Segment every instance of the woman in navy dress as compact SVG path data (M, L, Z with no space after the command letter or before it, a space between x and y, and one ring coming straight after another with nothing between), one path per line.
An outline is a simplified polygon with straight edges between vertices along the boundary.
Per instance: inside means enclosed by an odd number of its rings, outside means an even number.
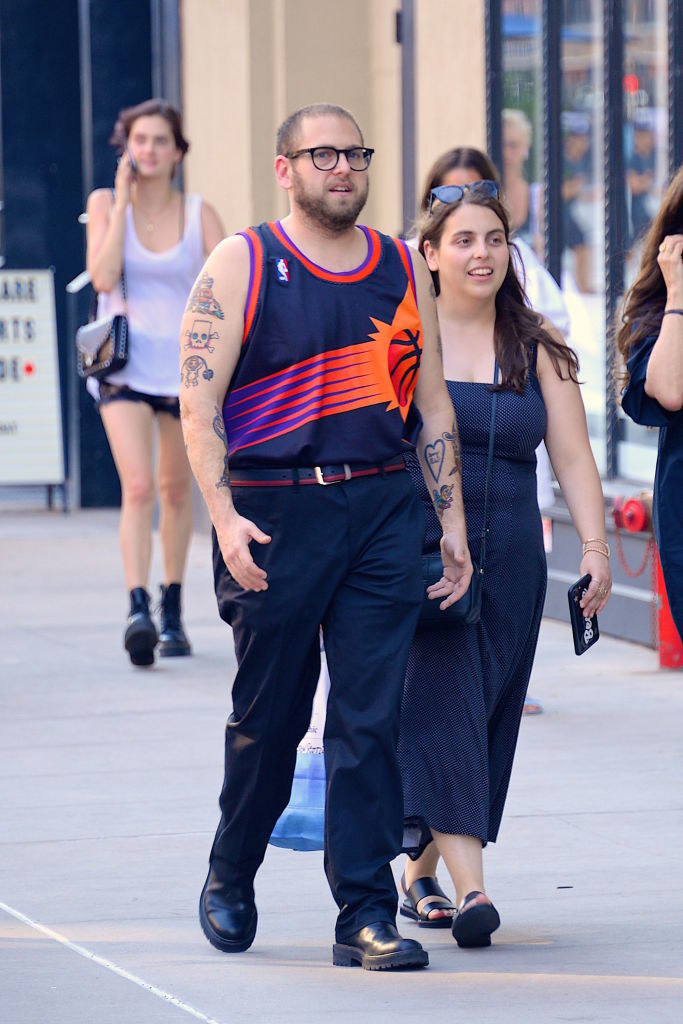
M668 188L657 216L644 242L640 271L626 298L622 320L616 341L627 366L627 383L621 402L624 410L636 423L659 428L659 445L654 490L654 529L673 618L679 633L683 637L683 170L681 166Z
M431 211L420 224L420 247L432 272L437 293L445 375L457 417L462 450L463 491L472 559L478 561L495 366L498 395L481 620L471 625L457 623L446 628L418 628L410 657L403 702L399 753L403 775L406 847L412 858L405 866L403 914L428 927L451 926L459 946L487 945L500 919L484 888L482 846L496 840L505 802L522 711L539 630L546 587L546 568L540 515L536 498L535 449L543 438L585 550L577 574L593 577L582 605L586 616L601 611L609 597L611 579L600 478L590 449L584 409L577 380L578 360L555 329L529 308L511 260L508 216L497 196L497 183L488 181L464 186L446 186L433 190ZM438 550L438 524L431 500L414 473L426 512L425 552ZM457 910L449 903L434 876L441 856L456 888ZM431 596L440 597L438 584Z

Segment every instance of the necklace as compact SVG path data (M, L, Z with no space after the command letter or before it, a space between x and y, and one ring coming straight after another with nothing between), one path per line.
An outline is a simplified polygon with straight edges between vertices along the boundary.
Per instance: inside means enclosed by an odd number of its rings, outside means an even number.
M151 235L155 230L155 222L166 210L174 200L176 194L172 192L172 195L162 208L152 215L140 205L138 200L134 200L134 206L147 220L145 227L146 232Z

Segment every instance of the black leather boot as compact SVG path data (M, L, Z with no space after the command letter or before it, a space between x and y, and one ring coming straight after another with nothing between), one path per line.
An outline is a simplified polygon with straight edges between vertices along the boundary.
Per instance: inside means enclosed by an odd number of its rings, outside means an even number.
M150 614L149 604L150 598L146 590L140 586L130 591L130 612L124 637L124 645L129 654L132 663L137 666L151 666L154 662L154 650L158 641L158 635Z
M185 633L181 621L181 583L172 583L167 587L161 584L161 627L159 637L159 655L163 657L186 656L192 653L191 646Z
M336 942L333 947L333 966L352 966L359 965L366 970L411 969L426 967L429 962L428 954L417 941L403 938L392 923L382 921L368 924L342 942Z
M242 952L248 949L254 941L257 925L257 912L252 889L238 892L229 889L217 876L213 869L210 869L200 898L199 907L200 922L205 935L213 946L224 952Z

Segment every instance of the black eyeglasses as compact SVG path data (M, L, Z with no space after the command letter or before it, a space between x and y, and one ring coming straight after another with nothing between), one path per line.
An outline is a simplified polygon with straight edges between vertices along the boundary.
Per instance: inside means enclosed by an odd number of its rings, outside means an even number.
M305 154L310 154L314 166L321 171L332 171L337 165L341 154L345 155L351 171L365 171L369 166L374 149L362 147L353 147L345 149L339 149L328 146L321 146L302 149L285 155L291 160Z
M468 190L473 195L478 195L489 198L498 198L499 190L498 184L491 180L479 180L467 185L447 185L439 186L431 190L429 201L428 212L431 216L434 200L446 205L460 201Z

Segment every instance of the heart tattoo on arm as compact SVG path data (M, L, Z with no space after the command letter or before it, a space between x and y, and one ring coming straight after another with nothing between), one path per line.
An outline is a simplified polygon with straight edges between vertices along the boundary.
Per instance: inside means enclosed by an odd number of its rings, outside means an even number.
M425 461L435 482L438 483L443 466L446 450L445 441L439 437L434 443L426 445L424 451L424 455Z

